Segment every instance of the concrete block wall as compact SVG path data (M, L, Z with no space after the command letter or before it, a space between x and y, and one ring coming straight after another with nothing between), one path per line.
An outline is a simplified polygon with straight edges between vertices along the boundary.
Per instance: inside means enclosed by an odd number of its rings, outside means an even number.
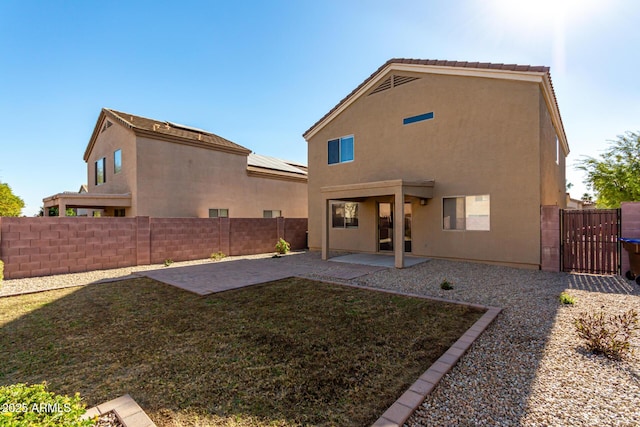
M0 258L5 263L3 276L7 279L41 276L160 263L169 258L176 261L208 258L212 252L220 251L228 255L240 255L273 252L278 238L283 236L291 243L292 249L303 249L307 227L307 219L176 218L107 218L52 217L20 218L0 217Z
M6 279L68 273L130 266L137 264L136 239L136 218L84 218L56 217L34 218L14 218L2 217L0 224L0 257L5 262L4 275Z
M557 272L560 271L560 208L554 205L552 206L541 206L541 270Z
M243 219L231 219L229 239L230 243L230 250L229 255L244 255L271 252L275 252L275 245L278 240L278 218L247 218Z
M640 238L640 202L625 202L621 204L621 237L628 238ZM626 250L623 247L621 254L621 271L623 275L630 270L629 260L629 256Z
M214 252L220 251L220 222L218 218L151 218L150 226L151 252L151 264L163 263L167 258L176 261L181 261L208 258Z

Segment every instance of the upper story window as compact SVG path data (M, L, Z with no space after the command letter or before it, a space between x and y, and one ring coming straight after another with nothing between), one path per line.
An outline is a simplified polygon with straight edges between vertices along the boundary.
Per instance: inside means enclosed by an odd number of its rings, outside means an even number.
M443 230L471 230L490 231L490 195L476 195L472 196L449 197L443 198Z
M122 156L121 149L119 149L114 152L114 174L121 172L122 166Z
M282 210L264 210L263 213L263 218L277 218L282 216L281 211Z
M106 158L103 157L95 162L95 185L100 185L105 183L106 181L105 169L106 163Z
M556 134L555 141L556 160L556 164L559 165L560 155L560 145L559 140L557 135Z
M333 164L354 161L354 136L352 135L328 141L328 164Z
M227 209L209 209L209 217L212 218L217 218L228 217L229 215L229 210Z

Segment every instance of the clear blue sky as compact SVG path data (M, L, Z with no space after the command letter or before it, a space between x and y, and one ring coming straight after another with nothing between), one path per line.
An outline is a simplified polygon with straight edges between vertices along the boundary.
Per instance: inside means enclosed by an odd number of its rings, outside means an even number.
M609 140L628 130L640 130L640 3L636 0L487 0L357 1L341 0L243 1L55 1L1 0L0 11L0 181L8 183L26 202L25 215L35 215L42 203L42 198L66 190L77 190L87 179L83 154L102 106L161 120L167 120L207 129L257 152L306 163L306 143L300 135L389 58L396 57L549 65L570 146L567 174L574 187L573 194L579 197L585 190L582 175L571 166L582 155L599 155Z

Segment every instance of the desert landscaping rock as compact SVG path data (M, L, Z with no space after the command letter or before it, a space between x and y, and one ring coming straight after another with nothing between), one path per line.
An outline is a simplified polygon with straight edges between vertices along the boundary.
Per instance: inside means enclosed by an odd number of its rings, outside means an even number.
M603 311L608 314L619 314L633 308L640 313L640 287L620 277L565 274L441 260L432 260L410 268L382 270L344 282L503 308L502 313L475 342L454 368L448 372L404 425L412 427L429 426L639 426L640 420L640 332L633 335L632 346L637 353L617 362L588 353L575 331L574 321L580 313ZM156 265L49 277L4 281L0 287L0 295L92 283L105 279L114 280L143 270L163 268ZM558 295L565 290L577 300L574 306L559 304ZM305 263L320 262L318 253L296 255ZM442 290L440 286L444 278L453 285L453 290ZM325 276L329 265L324 263L316 276ZM189 264L175 262L170 268ZM213 262L207 259L190 264ZM252 257L269 257L271 253Z

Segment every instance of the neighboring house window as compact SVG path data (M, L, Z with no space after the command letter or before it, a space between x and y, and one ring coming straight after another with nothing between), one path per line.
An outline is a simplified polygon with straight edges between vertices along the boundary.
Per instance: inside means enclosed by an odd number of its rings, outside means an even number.
M352 135L337 139L329 140L328 143L328 164L333 164L340 163L349 162L354 160L354 136Z
M556 164L558 164L559 166L560 152L560 146L558 137L556 134L555 140L556 158Z
M332 204L332 228L358 228L358 203L350 202L336 202Z
M117 217L125 217L125 209L123 208L119 209L114 209L114 216Z
M209 209L209 217L211 218L228 217L228 209Z
M282 210L264 210L263 213L263 218L277 218L282 216L281 211Z
M464 196L443 198L443 230L471 230L490 231L490 195L477 195L475 196Z
M122 156L121 149L119 149L114 152L114 174L116 174L120 172L122 168Z
M106 162L106 158L101 158L95 162L95 184L98 185L104 184L106 182L105 169Z

